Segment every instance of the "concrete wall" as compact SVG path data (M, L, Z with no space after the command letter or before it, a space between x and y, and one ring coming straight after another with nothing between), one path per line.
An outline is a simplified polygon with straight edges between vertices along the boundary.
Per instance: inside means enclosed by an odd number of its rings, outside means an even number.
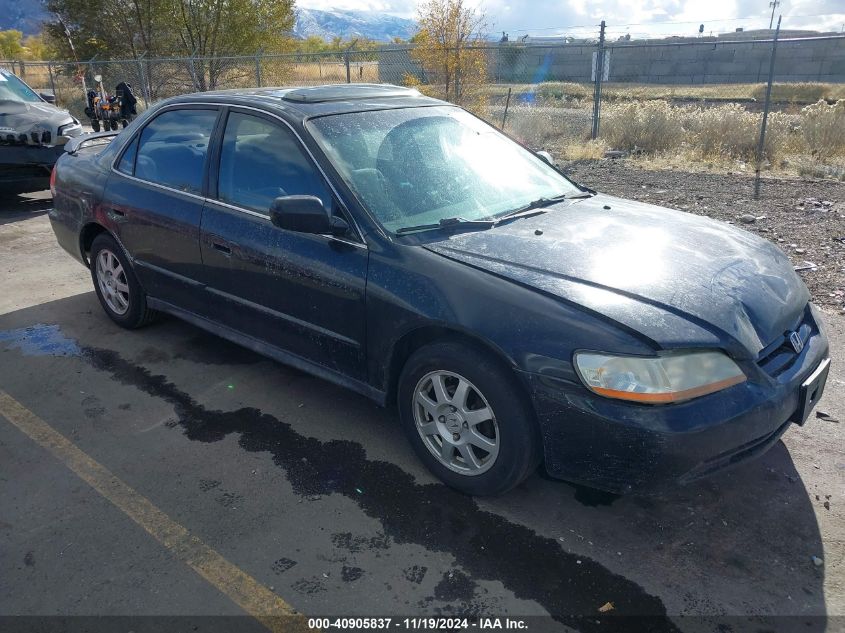
M692 43L667 44L659 43L610 46L610 64L609 81L618 82L676 84L731 83L763 82L767 79L772 42L697 41ZM490 47L488 67L491 81L500 82L533 83L544 81L562 81L587 82L591 80L592 57L597 47L587 44L564 44L557 46L512 46ZM789 82L795 81L845 83L845 37L779 41L774 74L776 81ZM397 83L408 73L424 80L422 69L410 58L409 49L382 51L379 62L379 80Z

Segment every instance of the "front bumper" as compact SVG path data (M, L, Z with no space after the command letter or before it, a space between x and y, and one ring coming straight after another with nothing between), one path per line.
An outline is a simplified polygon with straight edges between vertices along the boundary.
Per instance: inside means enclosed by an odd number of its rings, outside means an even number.
M41 146L11 145L1 144L0 149L0 183L11 185L26 183L35 180L48 182L50 176L50 172L56 161L64 152L64 147L59 145L53 146Z
M792 423L803 423L802 383L828 358L828 341L815 309L808 307L806 321L811 327L804 349L787 366L772 377L752 361L746 371L750 380L719 392L678 404L658 406L641 405L598 396L582 386L536 373L523 372L530 389L543 436L546 470L555 477L618 493L654 493L678 484L685 484L763 454L779 439Z

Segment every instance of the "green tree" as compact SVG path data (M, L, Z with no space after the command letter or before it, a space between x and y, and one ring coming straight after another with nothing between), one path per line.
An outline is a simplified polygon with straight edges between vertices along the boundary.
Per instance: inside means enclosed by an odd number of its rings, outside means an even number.
M39 34L25 37L22 43L25 50L25 58L35 60L44 60L53 58L53 52L50 48L43 35Z
M0 59L11 60L18 60L23 57L24 49L22 42L23 35L21 31L12 29L8 30L0 31Z
M176 10L173 23L183 54L193 55L202 59L193 63L194 80L200 90L215 89L227 65L224 56L252 54L260 50L268 52L278 52L286 49L290 40L289 34L294 24L294 0L176 0Z
M106 11L103 6L88 0L46 0L46 8L56 18L45 25L45 33L51 46L56 49L58 54L66 59L73 58L65 31L67 27L79 59L84 60L97 56L103 58L138 58L143 55L152 56L167 55L175 52L177 43L172 26L172 22L176 7L176 0L115 0Z
M64 32L67 27L81 61L96 56L106 59L195 55L212 58L230 55L252 54L260 50L271 51L286 50L294 22L294 0L114 0L106 6L86 0L46 0L46 8L57 18L45 26L50 42L67 59L72 55ZM213 82L214 70L210 77L207 68L203 73L204 80Z

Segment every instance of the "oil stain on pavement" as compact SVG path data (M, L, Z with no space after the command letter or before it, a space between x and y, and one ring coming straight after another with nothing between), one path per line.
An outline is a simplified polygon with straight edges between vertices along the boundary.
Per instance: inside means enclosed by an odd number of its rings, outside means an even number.
M114 380L172 404L179 425L188 439L203 442L217 442L231 434L239 434L239 445L246 451L271 453L274 463L284 471L295 493L302 496L339 494L353 500L365 514L381 522L383 534L396 543L418 544L431 551L449 554L463 571L455 570L451 579L443 578L438 586L444 588L456 583L468 591L480 580L499 581L519 599L534 601L543 607L555 620L581 631L676 631L661 600L627 578L614 573L590 558L566 552L556 540L537 534L534 530L482 509L469 497L439 484L418 484L411 475L392 463L368 459L362 445L346 440L323 441L297 433L290 424L252 407L226 411L208 409L161 375L126 360L115 351L82 346L64 337L57 326L42 326L39 335L3 332L0 337L27 354L79 355L95 369L109 373ZM614 616L597 614L597 596L613 600ZM317 586L299 587L306 592L321 590ZM414 570L413 582L425 572ZM639 618L617 618L621 615L635 615ZM350 550L357 546L349 537ZM337 535L342 542L347 535Z

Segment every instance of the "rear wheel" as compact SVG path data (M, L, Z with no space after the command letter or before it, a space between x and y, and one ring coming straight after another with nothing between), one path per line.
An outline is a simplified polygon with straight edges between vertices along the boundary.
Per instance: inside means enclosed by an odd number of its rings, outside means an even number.
M419 457L433 473L447 484L468 494L481 495L502 494L522 482L539 464L541 454L540 441L532 410L515 382L515 376L494 357L464 344L445 342L427 346L414 353L405 365L399 383L398 401L402 424Z
M156 313L147 307L146 296L136 278L123 251L114 238L104 233L97 236L93 241L90 254L91 272L96 293L104 310L111 319L120 326L130 329L141 327L153 319Z

